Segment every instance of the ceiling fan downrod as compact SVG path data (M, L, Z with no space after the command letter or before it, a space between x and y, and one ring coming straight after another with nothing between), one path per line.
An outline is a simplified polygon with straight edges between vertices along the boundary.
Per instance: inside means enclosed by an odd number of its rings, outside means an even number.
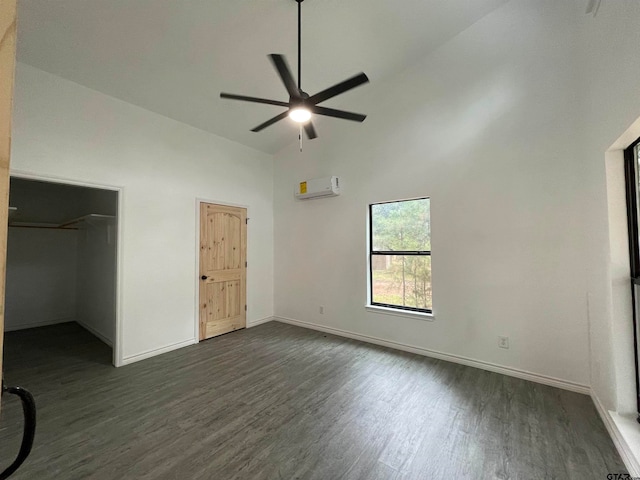
M302 91L301 90L301 3L305 0L295 0L298 4L298 90Z

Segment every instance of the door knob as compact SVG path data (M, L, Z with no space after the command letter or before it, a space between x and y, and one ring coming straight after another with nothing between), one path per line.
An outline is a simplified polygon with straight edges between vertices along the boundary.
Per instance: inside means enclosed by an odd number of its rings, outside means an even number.
M208 279L208 276L204 275L203 276L202 274L201 279L204 280Z

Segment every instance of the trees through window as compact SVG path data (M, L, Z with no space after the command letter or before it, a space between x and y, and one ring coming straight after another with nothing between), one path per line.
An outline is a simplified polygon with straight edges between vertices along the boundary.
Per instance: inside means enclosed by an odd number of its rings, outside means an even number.
M430 198L422 198L410 200L371 204L369 213L370 225L369 253L370 283L370 299L371 305L430 313L432 312L431 263L430 218Z

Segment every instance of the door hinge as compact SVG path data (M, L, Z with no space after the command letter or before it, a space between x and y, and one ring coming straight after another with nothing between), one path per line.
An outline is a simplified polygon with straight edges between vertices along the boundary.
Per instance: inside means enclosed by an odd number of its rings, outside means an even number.
M245 224L248 224L249 219L248 216L245 220Z
M247 310L247 305L245 305L245 313Z
M248 265L248 263L246 260L245 263L245 269Z

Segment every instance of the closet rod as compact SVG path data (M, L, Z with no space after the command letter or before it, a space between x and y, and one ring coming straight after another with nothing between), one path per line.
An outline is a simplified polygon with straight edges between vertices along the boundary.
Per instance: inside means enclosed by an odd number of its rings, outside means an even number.
M24 228L43 229L47 229L68 230L79 230L79 228L75 227L68 227L50 226L46 226L26 225L8 225L9 228Z

